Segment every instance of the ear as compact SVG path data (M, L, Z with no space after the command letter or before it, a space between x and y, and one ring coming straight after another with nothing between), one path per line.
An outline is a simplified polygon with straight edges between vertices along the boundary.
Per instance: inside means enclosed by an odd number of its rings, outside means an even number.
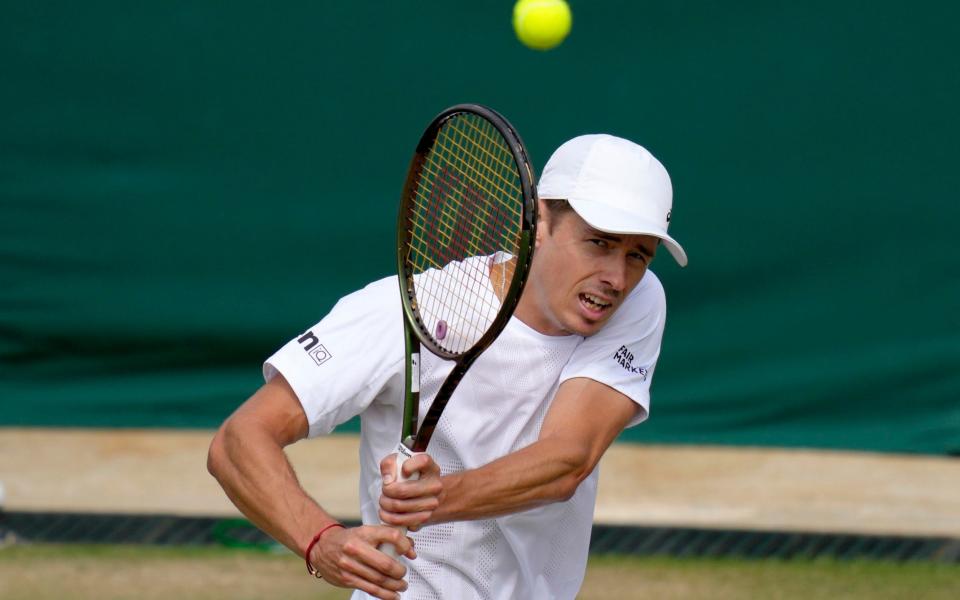
M535 240L535 248L538 248L542 242L542 237L547 234L544 233L549 226L549 222L550 212L546 204L542 199L538 199L538 217Z

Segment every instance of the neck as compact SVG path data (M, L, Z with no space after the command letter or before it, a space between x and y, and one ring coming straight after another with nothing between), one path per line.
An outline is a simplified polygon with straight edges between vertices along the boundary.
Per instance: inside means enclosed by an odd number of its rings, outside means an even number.
M545 335L556 336L570 335L570 333L557 326L552 326L543 316L543 312L537 305L534 294L528 292L530 281L521 296L514 311L513 315L530 328ZM502 304L508 292L516 266L516 257L507 261L491 264L489 274L492 287L498 299Z
M509 290L509 287L512 280L516 265L516 256L506 261L496 263L492 261L489 270L489 275L492 287L498 299L502 304Z

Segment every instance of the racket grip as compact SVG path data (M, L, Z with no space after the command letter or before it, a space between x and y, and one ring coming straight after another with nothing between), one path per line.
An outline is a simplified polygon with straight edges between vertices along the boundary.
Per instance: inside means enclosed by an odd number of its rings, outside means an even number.
M417 454L408 448L402 441L398 446L396 451L397 455L396 466L395 481L400 482L419 479L419 472L414 472L408 477L404 476L402 469L403 464L409 459ZM398 559L399 555L394 545L389 543L379 545L378 549L394 559ZM407 533L407 529L404 525L395 527L405 536Z

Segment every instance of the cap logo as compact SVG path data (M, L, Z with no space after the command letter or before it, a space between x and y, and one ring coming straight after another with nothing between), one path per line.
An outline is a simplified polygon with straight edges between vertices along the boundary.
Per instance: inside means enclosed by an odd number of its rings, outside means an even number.
M673 210L669 211L668 212L666 216L666 222L669 223L671 219L672 211Z

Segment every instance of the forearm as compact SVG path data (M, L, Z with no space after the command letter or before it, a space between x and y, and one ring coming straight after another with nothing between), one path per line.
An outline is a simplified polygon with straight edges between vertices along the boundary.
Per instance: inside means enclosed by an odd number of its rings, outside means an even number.
M589 379L577 378L562 383L544 421L538 441L518 451L506 455L482 467L444 476L439 506L431 516L430 523L489 518L530 509L550 503L569 499L583 480L593 471L605 451L636 412L636 406L630 399L613 389Z
M334 519L304 491L281 446L268 435L244 424L234 422L226 425L218 434L211 447L210 470L237 508L258 527L295 552L302 555L313 534Z
M503 457L480 468L450 474L443 477L443 488L439 506L430 519L430 523L490 518L521 511L568 499L582 480L592 471L594 465L587 453L559 439L542 439L532 445Z

